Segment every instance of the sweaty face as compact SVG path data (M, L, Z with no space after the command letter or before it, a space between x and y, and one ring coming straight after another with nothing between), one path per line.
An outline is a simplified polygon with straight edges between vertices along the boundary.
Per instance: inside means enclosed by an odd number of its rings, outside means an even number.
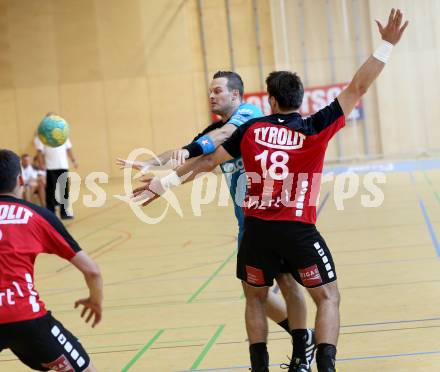
M217 78L212 80L209 90L209 96L211 108L212 112L218 115L224 115L230 112L233 107L233 103L236 99L237 93L228 89L227 84L227 78Z

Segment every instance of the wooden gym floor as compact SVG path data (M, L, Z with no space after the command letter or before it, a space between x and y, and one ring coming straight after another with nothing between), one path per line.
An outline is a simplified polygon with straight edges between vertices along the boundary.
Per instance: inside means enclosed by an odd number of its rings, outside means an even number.
M236 224L231 207L218 207L216 198L213 204L202 206L202 217L193 216L190 203L191 184L175 190L184 212L183 220L170 208L165 219L157 225L145 224L138 220L128 205L111 196L123 192L122 180L117 179L104 186L108 199L102 208L85 208L79 200L74 206L76 219L68 224L68 228L81 245L101 266L105 281L105 307L103 322L95 330L84 324L73 306L75 300L87 294L81 275L60 259L50 256L40 256L36 270L36 286L47 306L84 344L99 371L117 371L180 372L193 370L202 371L247 371L249 366L247 344L243 318L244 302L239 281L235 277ZM336 210L331 182L323 185L318 226L332 250L337 267L342 298L341 309L341 333L338 348L338 372L413 371L440 371L440 264L440 168L419 166L414 169L386 173L387 182L380 186L386 196L380 208L362 208L360 194L347 201L343 211ZM286 361L292 347L286 333L271 322L269 343L272 371L280 370L279 364ZM8 350L0 353L0 370L10 372L27 371ZM165 207L161 201L143 211L158 217ZM309 324L313 324L315 309L308 296ZM82 194L91 194L87 189L82 188Z

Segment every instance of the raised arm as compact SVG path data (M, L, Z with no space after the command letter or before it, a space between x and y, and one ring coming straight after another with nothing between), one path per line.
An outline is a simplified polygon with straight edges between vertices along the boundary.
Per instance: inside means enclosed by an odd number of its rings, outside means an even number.
M376 22L383 41L381 45L366 61L359 69L348 86L337 98L340 105L345 115L348 116L362 96L366 93L369 87L382 71L391 53L393 46L398 43L409 22L407 20L402 26L403 13L399 10L392 9L390 13L387 25L384 27L377 19Z
M158 167L165 167L168 165L169 169L174 167L169 163L175 150L168 150L157 156L157 159L153 158L146 161L130 161L120 158L116 159L116 165L118 165L121 169L126 168L133 168L142 172L147 173L151 168Z

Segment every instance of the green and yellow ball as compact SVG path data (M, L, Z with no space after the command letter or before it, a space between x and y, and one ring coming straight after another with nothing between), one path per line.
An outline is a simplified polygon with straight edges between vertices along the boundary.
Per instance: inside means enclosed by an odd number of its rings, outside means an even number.
M42 143L50 147L58 147L64 144L67 140L69 136L69 126L67 122L61 117L57 115L51 114L52 115L45 116L39 125L38 130L38 136Z

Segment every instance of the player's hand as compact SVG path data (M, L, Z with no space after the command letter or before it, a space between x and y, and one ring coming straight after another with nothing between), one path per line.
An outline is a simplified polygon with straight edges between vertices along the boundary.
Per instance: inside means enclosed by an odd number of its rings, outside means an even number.
M382 39L394 45L400 41L402 35L409 23L409 21L405 21L402 27L403 14L399 8L397 11L393 8L390 13L387 25L385 27L379 22L381 21L376 20Z
M116 161L116 165L117 165L121 168L119 169L129 168L133 168L137 170L143 170L146 168L148 168L148 163L139 161L130 161L120 158L119 157Z
M75 302L75 308L78 308L81 304L83 307L81 314L82 319L85 317L85 322L88 323L93 317L92 328L96 326L101 320L102 316L102 307L100 302L93 300L89 296L89 298L80 299Z
M141 180L144 184L142 186L138 187L133 190L133 195L132 202L139 203L143 206L147 206L155 200L159 198L165 191L162 186L159 179L150 177L146 177Z
M171 167L174 169L184 164L189 157L189 151L185 149L177 149L179 150L174 150L170 159Z

